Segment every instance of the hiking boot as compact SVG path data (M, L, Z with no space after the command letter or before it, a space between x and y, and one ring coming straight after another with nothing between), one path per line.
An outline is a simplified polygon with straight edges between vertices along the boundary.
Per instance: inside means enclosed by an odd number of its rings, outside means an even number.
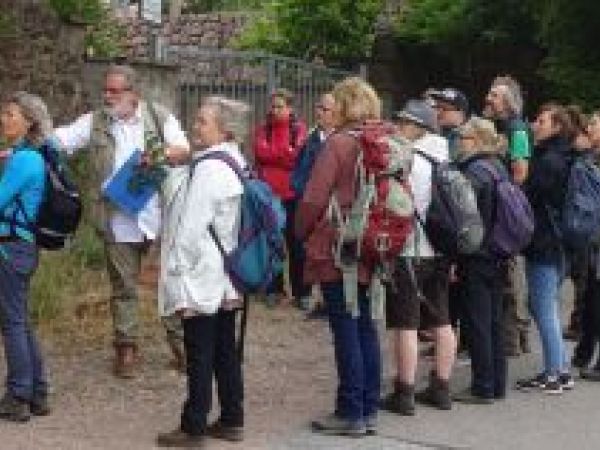
M30 420L31 415L28 402L17 398L7 392L0 401L0 418L10 421L22 423Z
M449 385L448 381L439 379L436 375L432 374L430 377L430 382L428 387L415 395L415 400L419 403L435 407L442 410L451 410L452 406L449 390Z
M588 381L593 381L597 382L600 381L600 368L598 367L588 368L586 367L581 369L580 374L581 378L582 378Z
M116 355L114 371L114 375L119 378L126 379L131 379L135 378L137 370L137 366L136 349L135 345L127 344L120 344L115 346Z
M34 395L34 397L29 404L31 414L35 416L46 416L50 414L51 410L48 399L48 395Z
M218 420L212 424L208 426L206 434L211 437L231 442L239 442L243 440L243 426L231 426L223 424L220 420Z
M196 449L203 448L206 439L205 435L192 435L185 432L180 429L177 429L170 432L157 435L156 443L158 447L192 448Z
M528 392L534 389L542 389L545 385L547 378L546 374L541 373L533 377L525 379L521 379L517 381L515 387L516 389L524 392Z
M415 416L415 401L414 386L398 381L394 381L394 391L383 398L380 402L380 409L401 415L408 416Z
M459 393L452 396L452 400L461 403L465 404L478 405L490 405L494 403L494 399L490 397L486 397L474 394L471 389L467 389L464 391Z
M353 420L342 418L334 413L318 419L311 422L311 427L314 432L320 433L326 435L335 435L353 437L362 437L366 435L367 430L363 420Z
M365 417L366 434L369 435L377 435L378 417L376 413L375 413L373 414Z
M575 386L575 382L573 376L569 373L561 373L558 378L563 390L573 390Z

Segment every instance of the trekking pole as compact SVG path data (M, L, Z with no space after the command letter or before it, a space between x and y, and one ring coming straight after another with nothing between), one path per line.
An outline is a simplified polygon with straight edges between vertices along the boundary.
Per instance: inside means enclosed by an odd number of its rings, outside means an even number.
M242 314L240 322L240 332L237 351L240 364L243 364L244 360L243 359L245 339L246 330L247 326L247 321L249 306L249 302L248 295L244 293L243 300Z

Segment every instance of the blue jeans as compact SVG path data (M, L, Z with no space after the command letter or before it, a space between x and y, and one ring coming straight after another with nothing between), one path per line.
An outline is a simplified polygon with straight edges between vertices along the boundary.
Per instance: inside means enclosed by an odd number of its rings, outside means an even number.
M323 283L321 286L328 313L330 328L333 334L336 365L339 383L336 401L336 414L340 417L354 421L359 421L376 414L380 395L381 377L381 359L379 341L376 325L371 316L370 301L367 297L365 287L359 286L359 304L360 314L358 318L353 318L346 308L342 281L332 283Z
M19 241L0 243L0 292L1 324L7 369L7 391L10 395L29 402L36 397L44 397L47 393L47 384L40 350L29 321L27 308L29 284L31 276L37 266L38 251L34 244Z
M547 262L527 261L527 274L529 294L529 303L530 311L538 329L540 335L543 352L544 367L543 371L549 375L555 375L568 370L566 350L562 335L559 312L559 290L563 275L563 270L561 262L557 260L556 262Z

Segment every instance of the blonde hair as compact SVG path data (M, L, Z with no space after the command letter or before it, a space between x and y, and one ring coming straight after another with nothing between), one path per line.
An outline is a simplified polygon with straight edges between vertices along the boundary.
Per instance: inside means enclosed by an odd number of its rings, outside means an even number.
M379 120L381 116L381 101L372 86L359 77L349 77L336 84L331 92L335 100L339 112L338 121L340 126L355 122L361 122L367 120Z
M19 107L22 115L32 124L26 134L25 139L31 144L35 146L39 146L53 133L53 123L46 104L39 96L23 91L17 91L5 100L4 104L13 103Z
M473 115L464 125L460 127L459 132L461 135L468 134L472 134L474 137L477 144L477 151L483 153L497 154L505 151L505 141L503 137L497 133L496 127L492 121L482 118Z
M249 130L250 109L248 105L239 101L220 96L211 96L202 101L201 107L208 107L214 112L216 121L221 130L226 134L228 140L243 145L248 142Z

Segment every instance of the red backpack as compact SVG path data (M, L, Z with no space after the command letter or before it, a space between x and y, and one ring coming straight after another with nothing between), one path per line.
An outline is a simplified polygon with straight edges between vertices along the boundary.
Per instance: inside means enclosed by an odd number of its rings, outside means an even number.
M360 146L356 162L356 194L349 212L343 215L334 194L330 203L330 217L338 232L338 240L334 254L337 266L341 269L360 260L372 266L385 266L401 254L414 225L414 203L408 180L412 165L413 155L411 147L407 141L395 135L393 126L387 122L371 121L350 132Z

